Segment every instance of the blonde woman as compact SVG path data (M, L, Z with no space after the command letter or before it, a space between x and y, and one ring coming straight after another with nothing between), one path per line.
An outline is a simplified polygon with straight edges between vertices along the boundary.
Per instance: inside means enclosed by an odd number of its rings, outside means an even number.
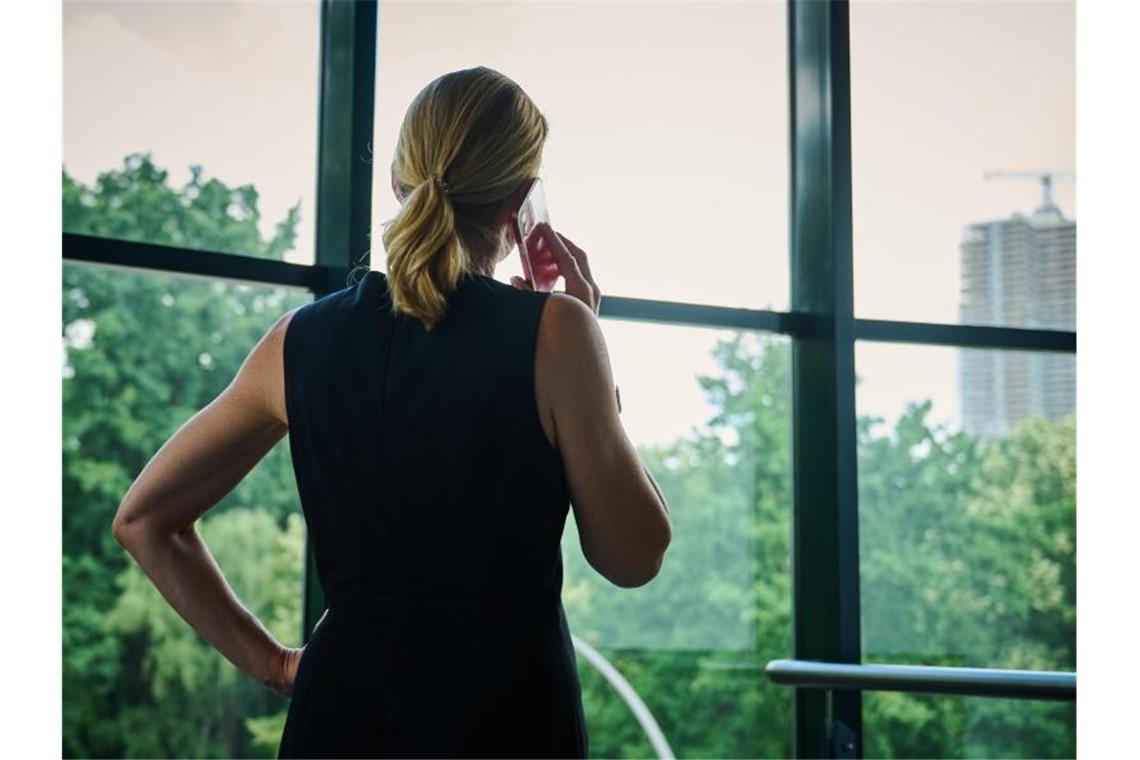
M596 318L600 296L584 250L545 225L535 233L559 264L566 292L539 293L517 277L510 286L493 278L494 266L513 250L509 221L538 171L549 125L527 93L500 72L480 66L443 75L420 91L405 116L390 172L401 209L383 231L388 274L369 270L345 288L284 314L252 351L228 388L163 446L129 490L114 521L114 532L180 614L240 669L291 699L279 757L588 757L588 741L575 658L561 601L560 538L571 503L584 555L596 570L619 587L643 586L657 574L672 536L667 505L622 428L606 347ZM284 647L237 600L193 526L198 517L223 497L286 432L303 510L328 608L306 647Z

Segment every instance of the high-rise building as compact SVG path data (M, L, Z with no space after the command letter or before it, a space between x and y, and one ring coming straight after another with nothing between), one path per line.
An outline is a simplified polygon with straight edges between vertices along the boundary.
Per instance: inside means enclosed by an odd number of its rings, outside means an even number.
M1076 222L1065 217L1050 197L1050 181L1045 181L1045 201L1029 216L1017 212L1008 219L973 224L965 228L961 245L961 285L960 320L962 324L1076 330ZM964 431L990 438L1006 436L1024 418L1040 414L1055 420L1075 410L1076 356L1046 352L979 349L962 349L959 354L958 371L959 402Z

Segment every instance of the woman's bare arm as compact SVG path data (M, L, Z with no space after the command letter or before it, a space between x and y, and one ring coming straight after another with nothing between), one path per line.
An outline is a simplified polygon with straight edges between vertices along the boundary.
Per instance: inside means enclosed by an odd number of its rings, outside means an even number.
M659 571L672 534L666 501L654 479L644 466L621 424L614 396L612 372L602 332L593 313L579 299L556 292L548 298L539 326L536 369L550 400L558 449L562 454L583 553L592 567L616 585L633 588L649 582Z
M121 501L111 527L116 540L133 556L171 606L212 645L242 671L276 691L288 695L291 683L285 674L294 651L280 645L257 618L236 597L197 530L196 520L226 496L288 431L284 409L282 342L292 311L281 317L254 347L231 382L217 398L182 425L145 466Z
M592 567L616 585L627 587L642 586L658 574L673 534L667 504L658 484L641 461L621 423L606 344L596 318L602 293L593 277L587 252L543 221L536 225L527 244L550 250L566 283L566 291L551 293L543 307L536 344L536 386L542 389L540 405L550 408L555 443L562 455L583 554ZM511 279L515 287L533 291L530 281L516 277Z

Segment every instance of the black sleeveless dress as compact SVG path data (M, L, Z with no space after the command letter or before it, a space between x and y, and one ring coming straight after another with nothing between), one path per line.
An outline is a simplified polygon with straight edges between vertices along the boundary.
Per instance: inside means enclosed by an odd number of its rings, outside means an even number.
M303 650L278 757L588 757L588 744L575 657L561 600L562 568L560 541L569 507L569 493L560 453L547 441L537 414L534 367L537 326L548 294L518 290L489 277L469 274L449 297L448 316L430 333L411 317L390 314L386 275L371 270L356 283L299 308L290 321L284 343L284 373L290 449L300 498L329 612Z

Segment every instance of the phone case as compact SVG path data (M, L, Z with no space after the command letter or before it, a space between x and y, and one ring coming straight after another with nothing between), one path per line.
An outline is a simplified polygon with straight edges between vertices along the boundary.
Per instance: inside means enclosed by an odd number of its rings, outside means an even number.
M553 254L548 247L540 250L535 245L537 237L527 243L536 225L541 222L550 223L543 187L541 179L536 178L530 188L514 219L514 231L520 254L524 275L537 291L550 292L561 274Z

